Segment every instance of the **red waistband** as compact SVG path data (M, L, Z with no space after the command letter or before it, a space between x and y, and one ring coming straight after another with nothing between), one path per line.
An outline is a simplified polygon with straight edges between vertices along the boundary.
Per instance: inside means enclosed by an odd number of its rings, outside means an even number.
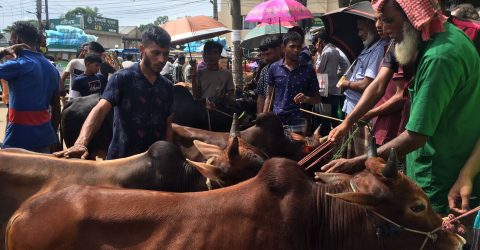
M8 110L8 118L9 122L14 123L12 124L27 125L33 126L37 125L41 125L50 121L51 117L49 110L39 111L18 111L14 109L10 108Z

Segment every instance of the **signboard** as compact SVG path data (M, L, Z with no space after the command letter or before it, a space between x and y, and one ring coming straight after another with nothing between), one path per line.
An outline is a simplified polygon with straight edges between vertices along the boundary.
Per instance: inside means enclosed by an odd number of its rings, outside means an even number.
M61 25L72 26L78 28L83 28L81 24L81 17L74 17L76 18L68 19L49 19L49 26L51 27L48 27L49 29L54 30L57 25Z
M99 17L85 16L84 19L84 29L107 32L116 33L118 33L119 27L118 20L109 18Z

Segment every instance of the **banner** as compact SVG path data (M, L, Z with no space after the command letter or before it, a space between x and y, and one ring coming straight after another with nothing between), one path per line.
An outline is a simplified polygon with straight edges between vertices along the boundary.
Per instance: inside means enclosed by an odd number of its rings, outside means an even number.
M55 30L56 26L60 25L69 26L70 26L82 29L83 28L81 24L81 17L74 17L76 18L68 19L49 19L49 25L48 29L53 30Z
M119 25L118 20L109 18L99 17L85 16L84 19L84 29L107 32L116 33L118 33L119 29Z

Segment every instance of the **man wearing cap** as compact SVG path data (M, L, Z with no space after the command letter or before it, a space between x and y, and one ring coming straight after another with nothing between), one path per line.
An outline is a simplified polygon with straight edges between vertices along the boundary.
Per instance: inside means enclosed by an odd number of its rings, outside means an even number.
M444 214L448 212L449 206L447 197L449 190L458 179L465 183L473 183L472 198L480 194L480 178L461 170L480 136L480 118L477 113L480 99L480 60L475 48L467 36L460 30L448 22L441 12L437 0L421 0L417 1L401 0L374 0L372 4L374 9L381 12L385 32L396 41L395 52L396 60L390 59L390 63L397 61L403 65L415 63L415 80L409 87L411 102L411 113L404 133L378 149L380 155L385 158L389 149L395 147L400 154L406 154L406 172L425 192L429 198L435 211ZM347 160L341 159L324 166L323 170L334 171L350 171L360 169L365 160L365 155ZM478 199L465 200L471 194L457 198L462 198L462 208L456 211L465 211L473 203L478 203ZM390 64L395 68L395 63ZM454 209L455 205L449 207Z

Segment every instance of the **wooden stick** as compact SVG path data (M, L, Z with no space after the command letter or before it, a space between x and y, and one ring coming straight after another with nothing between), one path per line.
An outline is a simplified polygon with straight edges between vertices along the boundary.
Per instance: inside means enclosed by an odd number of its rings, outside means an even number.
M328 141L320 145L316 148L310 153L298 162L299 165L303 165L315 157L323 150L328 147L331 143L331 141Z
M336 118L324 115L319 114L311 111L300 108L300 111L313 115L327 119L333 120L341 122L343 122L343 120L341 119Z
M212 131L211 121L210 114L209 110L207 109L206 108L207 113L208 127L209 131Z
M310 169L320 162L322 160L329 154L333 151L333 147L332 149L328 150L325 154L320 157L308 166L305 170L309 170Z

